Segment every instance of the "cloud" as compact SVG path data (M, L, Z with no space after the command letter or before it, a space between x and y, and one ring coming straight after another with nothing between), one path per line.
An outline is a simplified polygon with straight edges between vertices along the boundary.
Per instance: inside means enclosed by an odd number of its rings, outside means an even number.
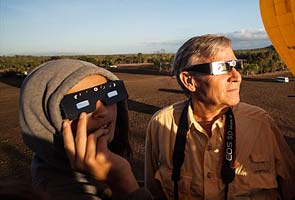
M218 34L224 35L231 39L232 41L232 45L234 50L241 49L249 49L262 48L270 45L271 43L269 39L267 34L264 29L240 29L242 30L232 32L224 33L220 33ZM155 41L147 42L143 43L144 46L157 49L165 49L171 52L176 52L177 50L188 38L184 38L186 39L177 40Z
M224 35L228 37L232 40L232 45L234 49L251 49L265 47L270 45L271 43L269 39L267 34L264 29L242 29L242 30L226 33L221 34Z
M243 40L248 40L246 41L253 40L257 40L268 39L268 37L264 29L243 29L241 30L232 32L223 34L225 35L232 38L232 39Z

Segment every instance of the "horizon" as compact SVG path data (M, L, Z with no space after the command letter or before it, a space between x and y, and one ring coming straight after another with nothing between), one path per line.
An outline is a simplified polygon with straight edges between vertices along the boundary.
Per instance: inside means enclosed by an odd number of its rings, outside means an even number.
M138 0L95 0L80 1L58 0L47 1L41 0L0 0L0 56L15 55L102 55L133 54L139 53L152 54L163 49L168 53L174 53L185 41L194 36L209 33L225 35L232 40L233 49L238 50L261 48L272 45L266 33L261 19L258 0L251 0L244 2L238 2L234 0L228 0L226 4L217 0L198 1L192 0L181 1L177 0L152 0L147 2Z
M63 57L61 56L108 56L127 55L135 55L139 53L145 54L146 55L151 54L155 54L158 52L148 53L137 52L135 53L122 53L104 54L82 54L84 53L79 54L73 53L74 54L68 53L58 53L57 51L56 55L53 51L50 55L50 53L46 54L39 54L41 55L35 54L16 54L4 55L0 55L0 57L6 57L23 56L41 57L46 57L55 56L59 57L59 56ZM267 45L269 46L255 48L249 49L232 49L235 51L248 51L264 49L266 48L273 47L273 45L271 44ZM174 54L177 52L164 52L164 54Z

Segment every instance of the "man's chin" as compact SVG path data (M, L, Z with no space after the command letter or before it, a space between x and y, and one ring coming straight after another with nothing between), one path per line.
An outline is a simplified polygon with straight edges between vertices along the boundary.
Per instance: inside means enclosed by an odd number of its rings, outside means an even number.
M240 98L235 101L231 102L229 106L232 106L230 107L235 106L240 102Z

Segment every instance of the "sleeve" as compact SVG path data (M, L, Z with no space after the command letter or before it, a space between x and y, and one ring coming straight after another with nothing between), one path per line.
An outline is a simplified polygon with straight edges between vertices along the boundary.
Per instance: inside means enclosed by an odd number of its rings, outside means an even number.
M277 175L278 185L279 192L282 198L282 199L287 200L295 199L295 189L294 191L295 185L295 157L289 146L286 142L284 137L283 136L275 123L274 122L272 118L271 121L271 125L275 138L275 150L274 148L275 156L275 166Z
M158 151L159 144L156 138L157 132L157 123L158 122L153 119L149 122L146 133L145 150L145 165L144 174L145 178L144 183L146 188L150 191L154 198L155 199L165 199L165 195L162 189L160 182L156 179L155 180L155 175L158 169L158 164L157 166L158 161L159 149Z

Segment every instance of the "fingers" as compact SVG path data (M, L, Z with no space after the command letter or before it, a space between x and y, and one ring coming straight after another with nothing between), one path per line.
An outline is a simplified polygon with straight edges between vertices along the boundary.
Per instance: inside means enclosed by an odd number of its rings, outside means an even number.
M70 162L72 167L74 167L74 164L76 152L75 142L73 136L72 130L71 128L71 124L69 120L65 120L63 123L63 133L64 147Z
M81 113L78 123L77 122L76 134L73 133L70 121L66 120L63 123L63 130L64 146L72 167L77 170L82 171L88 168L89 164L93 165L97 155L97 151L106 152L108 151L107 146L107 142L106 137L108 129L99 128L94 132L87 136L87 117L86 113Z
M107 149L106 138L107 130L105 129L98 129L93 133L88 136L87 141L86 154L86 158L87 160L91 159L95 159L97 153L101 151L101 152L105 152L109 149Z
M63 131L64 147L65 149L71 165L73 169L82 170L84 169L84 161L86 149L87 137L87 120L86 113L81 113L78 123L77 127L76 134L73 134L72 130L71 123L73 123L66 119L63 123Z
M89 172L95 179L100 180L107 180L108 175L111 167L111 164L109 158L109 153L107 148L106 135L105 137L106 130L104 129L100 129L95 132L99 132L99 134L94 134L94 133L89 135L87 141L87 149L85 157L85 165L86 165Z
M100 136L98 140L97 138L96 147L96 152L99 153L106 153L108 150L108 146L106 145L108 145L107 141L108 139L106 135L102 135L101 138Z
M78 122L76 135L75 139L76 149L76 164L78 168L79 169L83 170L83 164L85 156L87 140L87 116L84 112L80 114L80 117Z

